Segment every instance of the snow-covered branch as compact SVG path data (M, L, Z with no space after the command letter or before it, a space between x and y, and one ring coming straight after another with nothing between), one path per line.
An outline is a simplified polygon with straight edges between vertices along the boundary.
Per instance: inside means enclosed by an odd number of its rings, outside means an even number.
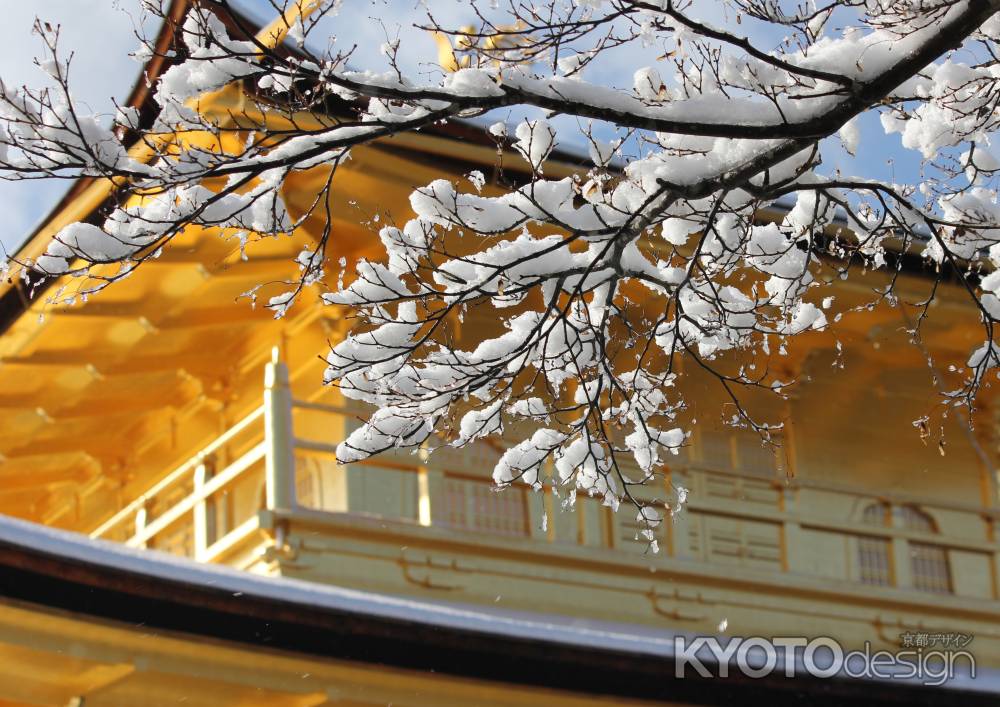
M98 177L114 180L121 194L101 225L71 224L22 273L87 276L96 290L134 270L190 224L265 237L288 233L314 217L326 224L315 248L300 256L301 279L268 304L283 315L304 287L320 287L325 303L349 309L358 326L328 353L327 383L378 410L338 448L341 461L351 462L398 447L463 446L489 436L512 440L493 472L498 486L522 482L596 495L612 508L628 500L651 539L669 499L652 483L690 433L683 377L696 369L717 383L732 423L754 429L768 442L775 428L743 404L748 390L782 393L788 385L768 362L785 354L791 338L830 326L828 284L863 268L887 271L890 284L876 295L890 301L905 257L920 256L955 276L980 315L985 342L968 356L966 380L945 401L969 404L1000 356L995 327L1000 318L1000 226L995 149L1000 93L1000 2L993 0L838 1L786 7L776 0L681 2L670 0L510 0L504 7L471 4L472 27L451 27L436 20L434 2L419 25L443 42L437 78L400 60L398 43L386 45L386 67L356 67L351 49L322 33L337 27L349 2L275 2L290 40L277 48L252 32L224 0L196 3L176 32L179 42L153 88L157 117L144 122L136 109L122 106L112 123L82 111L71 96L70 64L59 56L57 33L38 25L49 54L40 64L52 79L47 89L0 87L0 168L9 179ZM505 161L520 160L514 182L488 184L479 171L416 185L410 199L413 217L378 232L386 257L357 263L335 283L323 271L339 255L328 215L339 168L355 147L471 116L487 121ZM873 150L894 137L923 160L922 174L890 182L823 169L824 154ZM304 214L288 213L282 193L290 173L326 168L326 182ZM551 178L554 157L567 152L589 153L589 161L570 177ZM883 135L871 137L868 116L877 116ZM777 217L762 216L777 203L785 210Z

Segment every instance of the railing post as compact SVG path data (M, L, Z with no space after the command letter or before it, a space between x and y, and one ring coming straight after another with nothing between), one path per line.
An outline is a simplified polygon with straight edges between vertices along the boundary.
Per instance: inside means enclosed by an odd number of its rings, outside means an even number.
M418 510L418 523L423 526L432 526L432 494L429 464L429 454L426 446L422 445L418 451L419 465L417 469Z
M148 500L144 500L141 506L137 509L134 520L134 533L133 537L136 537L143 533L147 524L149 515ZM145 541L140 544L140 547L144 548L148 547L148 543Z
M294 508L295 503L294 476L294 455L292 421L292 400L287 366L280 361L277 346L272 351L272 360L265 367L264 414L266 449L265 471L266 477L266 505L269 510Z
M194 559L201 561L206 554L207 549L214 541L214 513L210 511L211 503L207 498L201 496L205 485L211 478L213 474L212 462L208 459L202 459L201 463L196 467L194 474L194 491L199 497L193 510Z
M436 464L432 464L430 452L425 441L418 450L417 483L417 520L420 525L425 526L440 524L444 521L443 504L445 497L445 476L442 468Z

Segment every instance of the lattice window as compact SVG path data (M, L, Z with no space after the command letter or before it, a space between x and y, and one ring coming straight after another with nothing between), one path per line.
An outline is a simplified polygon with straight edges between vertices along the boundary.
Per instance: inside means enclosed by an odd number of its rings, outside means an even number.
M323 472L321 460L315 457L296 455L295 462L295 474L296 502L303 507L324 510L324 500Z
M467 502L465 490L466 482L461 480L446 478L445 485L445 502L447 514L447 521L448 525L459 528L469 528L469 521L467 511Z
M475 476L481 475L485 478L491 478L493 470L502 452L486 442L480 441L459 448L444 446L436 449L430 458L430 466L446 471L464 475Z
M936 593L952 593L952 588L947 550L940 546L929 543L910 541L909 546L912 578L914 587L921 591ZM908 530L932 534L937 534L937 527L930 515L913 506L903 506L898 509L902 527Z
M861 582L868 585L887 586L891 585L890 543L884 538L862 537L858 539L859 567L859 577Z
M928 514L913 506L909 505L905 505L898 508L898 513L901 520L901 526L906 529L919 532L932 533L937 533L937 527L933 520Z
M889 539L869 536L862 536L857 539L858 550L859 576L860 581L865 584L879 586L889 586L892 582L891 564L890 555L891 548ZM866 507L862 514L862 523L883 528L886 524L886 507L878 502Z
M947 549L932 543L909 541L909 550L911 573L913 587L920 591L936 593L952 593L952 587ZM866 584L884 586L891 584L890 540L883 538L861 537L857 539L860 581ZM916 507L906 505L892 509L898 528L921 533L937 534L937 527L930 515ZM890 518L888 506L876 503L866 507L862 515L862 522L868 525L884 527Z
M952 592L950 573L947 552L943 547L924 543L910 542L911 569L914 587L920 591L947 594Z
M524 537L531 535L525 490L516 486L498 492L489 482L445 476L445 510L448 524L456 528L485 532L496 535Z
M868 525L879 526L885 526L887 518L886 513L886 507L880 503L873 503L866 507L862 514L862 522Z

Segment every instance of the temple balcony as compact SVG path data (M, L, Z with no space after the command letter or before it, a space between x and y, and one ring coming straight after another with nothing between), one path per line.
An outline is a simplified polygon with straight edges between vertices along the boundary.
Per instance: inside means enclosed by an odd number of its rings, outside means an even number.
M627 509L615 514L592 498L580 497L570 511L549 485L537 493L524 486L494 492L489 474L501 449L482 444L461 450L446 448L427 456L401 452L350 465L337 465L332 440L349 431L362 411L292 397L286 365L276 359L267 365L263 403L91 532L91 536L249 570L383 592L641 623L700 633L734 632L743 635L833 636L847 645L899 646L902 634L962 634L975 636L976 658L990 664L1000 663L1000 549L995 536L1000 509L930 496L879 494L863 487L785 475L748 451L725 468L726 455L701 453L700 458L682 458L666 472L666 490L684 487L690 498L661 529L658 553L652 553Z

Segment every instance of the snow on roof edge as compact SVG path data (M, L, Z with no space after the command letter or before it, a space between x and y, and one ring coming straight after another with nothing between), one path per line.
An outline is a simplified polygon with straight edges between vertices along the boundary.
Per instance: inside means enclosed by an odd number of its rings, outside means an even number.
M424 624L429 627L447 628L635 655L637 659L648 658L669 659L674 657L675 637L695 638L697 633L652 628L645 626L478 606L456 602L439 602L382 594L289 578L257 575L227 566L205 564L154 550L130 548L123 545L0 515L0 542L21 547L29 552L65 558L95 566L230 592L236 602L241 595L299 605L308 609L320 608L362 616ZM976 665L976 678L961 673L936 689L973 691L977 693L1000 693L1000 670ZM696 654L707 665L715 664L710 652L700 649ZM919 681L877 679L878 683L898 682L912 684ZM796 663L796 673L802 673L800 658ZM779 671L784 668L779 654Z
M234 597L249 596L355 614L514 637L547 640L571 645L663 657L672 657L674 635L694 636L688 633L654 630L644 627L482 607L469 604L436 602L370 592L284 577L263 576L226 566L205 564L155 550L134 548L6 516L0 516L0 542L19 546L31 552L66 558L106 568L207 587L232 593Z

